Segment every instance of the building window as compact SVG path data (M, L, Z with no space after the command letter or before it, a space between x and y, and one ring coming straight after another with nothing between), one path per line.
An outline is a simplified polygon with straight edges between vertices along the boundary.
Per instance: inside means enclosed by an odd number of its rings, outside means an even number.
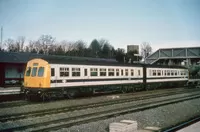
M104 69L100 69L100 76L106 76L106 68L102 68Z
M51 76L55 76L55 69L53 68L51 68Z
M119 69L116 69L116 76L119 76Z
M35 77L37 72L37 67L33 67L32 71L32 75L30 76Z
M72 68L72 76L76 76L74 77L79 76L80 76L80 68Z
M108 76L114 76L114 69L108 69Z
M90 68L90 76L98 76L97 72L97 68Z
M39 67L38 74L39 77L43 77L44 73L44 67Z
M64 67L60 67L60 77L64 77L69 76L69 68Z
M31 67L28 67L26 72L26 76L30 76L31 71Z

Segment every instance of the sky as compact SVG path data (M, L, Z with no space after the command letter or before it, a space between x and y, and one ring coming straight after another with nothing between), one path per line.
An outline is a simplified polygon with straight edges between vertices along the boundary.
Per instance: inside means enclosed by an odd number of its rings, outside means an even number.
M3 41L9 38L16 39L20 36L26 36L26 43L30 40L37 40L42 34L52 35L58 41L66 40L71 41L82 40L89 45L94 38L99 39L103 38L108 40L115 48L122 48L126 49L126 45L139 45L144 42L149 42L154 51L160 48L181 47L189 47L200 46L200 0L0 0L0 24L3 28Z

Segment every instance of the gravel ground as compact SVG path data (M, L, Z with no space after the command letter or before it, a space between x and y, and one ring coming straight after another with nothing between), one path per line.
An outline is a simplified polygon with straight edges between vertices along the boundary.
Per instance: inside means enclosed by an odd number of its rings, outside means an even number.
M132 114L128 114L104 120L86 124L84 124L77 126L73 126L69 128L65 128L58 130L58 132L62 131L63 132L108 132L109 130L109 123L115 122L119 122L119 121L124 119L131 120L136 120L138 123L138 128L140 129L144 128L148 126L153 126L162 128L171 126L171 125L187 120L192 117L199 115L200 115L200 99L193 99L195 100L185 101L180 103L169 105L164 106L152 109L134 113Z
M8 128L16 126L22 126L31 124L36 123L40 123L44 122L58 119L67 118L79 115L82 115L90 113L103 111L108 110L112 111L112 109L114 109L124 107L131 106L139 104L144 103L144 101L140 100L140 101L127 102L127 103L111 105L111 106L98 107L86 109L80 110L76 110L72 112L62 113L49 115L41 116L43 117L28 118L20 120L13 121L9 121L4 123L0 123L0 128ZM150 102L154 100L164 100L170 98L168 97L162 97L155 99L156 98L147 100L145 102ZM175 95L171 96L172 99L172 97L176 98L179 97L183 97L191 94L185 93L187 94Z
M172 108L167 108L161 107L160 110L157 111L159 108L151 110L150 114L147 112L146 114L142 112L143 113L139 112L132 114L126 115L126 118L125 116L121 116L116 118L112 118L108 120L91 123L78 126L74 126L69 129L63 129L63 131L77 132L84 131L82 132L88 131L86 132L104 131L108 131L108 127L109 123L116 121L120 121L122 119L128 119L137 120L141 129L144 125L145 127L145 122L148 123L154 123L154 126L159 126L164 122L168 115L175 113L175 116L177 111L185 110L182 106L180 110L173 110L175 105L173 105ZM4 115L12 113L21 113L29 111L41 110L53 108L59 108L69 106L91 103L103 101L107 101L112 99L108 94L107 96L91 97L92 98L81 99L69 100L57 101L46 103L35 104L17 107L9 108L4 108L0 109L0 115ZM105 107L101 107L94 109L88 109L66 113L63 113L51 115L47 115L40 117L23 119L21 120L11 121L3 123L0 123L0 128L9 128L15 126L21 126L36 123L63 118L72 116L85 114L89 112L102 111L100 110L110 109L118 107L123 107L121 106L123 105L116 105L114 106ZM131 94L129 95L132 96L140 96L148 93L151 91L147 91L137 95L137 93ZM189 106L185 105L186 106L190 109L195 110L195 108L200 108L200 106L196 104L196 106L194 105ZM120 98L129 98L129 96L125 95L120 95ZM133 101L135 102L130 102L136 104L141 103L141 101L140 101ZM163 113L164 117L163 121L158 119L163 116L162 115ZM173 97L177 97L181 96L182 95L173 95ZM125 103L123 106L127 106L127 105L131 103ZM155 119L154 115L159 116ZM189 95L187 94L182 94L183 97L183 95ZM156 90L152 92L156 93ZM146 124L149 126L152 124ZM200 112L198 111L194 111L195 114L195 112ZM192 115L190 114L184 114L187 115ZM163 99L167 97L162 97ZM158 113L161 112L161 115ZM153 112L156 111L155 113Z
M112 95L103 95L105 96L100 96L87 98L83 99L63 100L48 102L43 103L35 104L30 103L30 105L20 106L18 106L10 108L1 108L0 111L0 116L8 115L14 113L20 113L29 112L33 111L46 110L54 108L62 108L67 106L71 106L85 104L100 102L104 101L108 101L112 99L119 99L117 98L113 98L109 97ZM155 90L151 91L146 91L127 94L119 94L115 95L118 96L122 99L123 98L129 98L131 96L140 97L138 96L143 96L147 94L155 94L164 93L167 91L163 90ZM176 90L180 90L182 89L178 89Z

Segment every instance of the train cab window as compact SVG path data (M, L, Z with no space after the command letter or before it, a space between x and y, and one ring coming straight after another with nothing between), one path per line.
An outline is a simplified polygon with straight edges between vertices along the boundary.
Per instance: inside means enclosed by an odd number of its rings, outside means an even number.
M87 76L87 69L84 69L84 76Z
M60 67L60 77L64 77L69 76L69 68L65 67Z
M31 76L34 77L36 76L37 71L37 67L33 67Z
M157 70L157 75L160 76L161 76L161 70Z
M80 76L80 68L72 68L72 76Z
M90 68L90 76L98 76L98 73L97 70L98 72L97 68Z
M156 76L156 70L152 70L153 74L153 76Z
M123 69L121 69L121 76L123 76Z
M44 73L44 67L39 67L38 73L38 77L43 77Z
M31 71L31 67L28 67L26 72L26 76L30 76Z
M128 69L125 69L125 76L128 76Z
M55 76L55 69L53 68L51 68L51 76Z
M116 69L116 76L119 76L119 69Z
M134 69L131 69L131 76L134 76Z
M108 69L108 76L114 76L114 69Z
M106 68L101 68L100 71L100 76L106 76Z
M140 76L140 70L138 70L138 76Z

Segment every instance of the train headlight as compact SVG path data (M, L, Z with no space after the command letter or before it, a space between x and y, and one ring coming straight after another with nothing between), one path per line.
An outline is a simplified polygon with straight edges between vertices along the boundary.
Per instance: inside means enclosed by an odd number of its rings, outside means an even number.
M41 91L38 91L38 94L41 94Z

